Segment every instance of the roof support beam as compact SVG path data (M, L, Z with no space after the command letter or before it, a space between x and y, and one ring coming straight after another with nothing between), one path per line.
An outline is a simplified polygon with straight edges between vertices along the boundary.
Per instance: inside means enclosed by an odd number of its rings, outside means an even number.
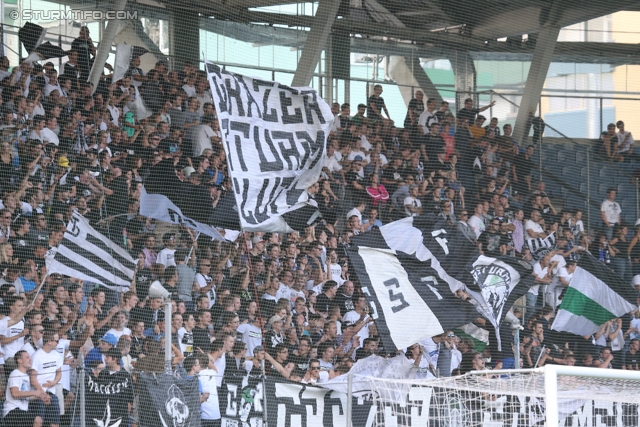
M561 0L555 0L551 10L549 18L539 33L531 64L525 85L523 94L518 112L513 135L514 140L519 143L526 144L525 140L528 136L531 125L531 119L535 114L550 65L553 57L558 36L561 28L557 23L556 17L559 15L561 6L559 5Z
M328 39L340 5L340 0L321 0L314 18L314 23L310 31L305 44L292 82L292 86L308 86L310 83L317 65L320 59L323 50L327 44Z

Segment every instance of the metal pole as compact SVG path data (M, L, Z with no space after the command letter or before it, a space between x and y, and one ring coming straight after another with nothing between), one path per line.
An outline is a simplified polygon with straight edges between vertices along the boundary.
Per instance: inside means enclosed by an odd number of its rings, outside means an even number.
M514 339L514 365L515 369L519 369L521 368L520 363L520 349L519 347L520 343L520 339L519 335L520 331L520 327L519 326L515 328Z
M85 392L86 394L85 385L85 375L86 375L84 363L84 355L81 351L79 355L80 363L80 408L80 427L86 427L86 409Z
M171 315L172 305L171 300L165 300L165 373L170 374L172 373L172 349L171 344L172 340L171 335Z
M640 179L636 178L636 218L640 217L640 194L638 194L638 181L640 181Z
M591 224L590 221L591 217L590 216L590 180L591 182L590 175L590 160L591 162L590 153L590 147L587 147L586 154L587 166L587 225L588 223L587 229L587 231Z
M601 96L599 99L600 126L600 130L601 132L604 128L603 117L603 99Z
M353 399L352 390L353 375L350 371L348 374L348 379L347 388L348 386L347 395L346 422L346 426L344 427L351 427L352 423L351 421L352 413L352 397Z

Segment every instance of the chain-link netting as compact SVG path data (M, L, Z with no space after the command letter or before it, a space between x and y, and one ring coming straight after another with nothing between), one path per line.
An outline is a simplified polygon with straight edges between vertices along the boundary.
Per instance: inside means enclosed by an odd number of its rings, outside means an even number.
M0 0L2 51L0 55L0 393L4 427L45 426L329 426L534 426L545 422L545 387L540 374L468 375L468 371L543 367L548 364L639 370L640 328L637 295L640 284L638 153L633 136L637 123L636 13L604 4L596 10L516 1L496 7L462 2L322 1L312 3L119 1L80 7L37 0ZM562 425L638 425L634 382L563 377L558 380Z

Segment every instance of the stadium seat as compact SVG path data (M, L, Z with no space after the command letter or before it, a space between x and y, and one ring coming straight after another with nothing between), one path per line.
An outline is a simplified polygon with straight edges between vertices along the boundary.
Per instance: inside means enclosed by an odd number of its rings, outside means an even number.
M613 182L615 180L617 172L615 168L611 167L603 166L605 167L600 168L598 172L598 177L602 180L600 181L605 180L609 182Z
M566 149L562 149L564 150L559 151L557 156L558 162L558 164L562 166L567 165L571 165L575 164L575 152L571 150Z
M562 167L562 171L561 175L565 180L570 179L572 180L581 175L581 170L578 165L567 165Z
M631 198L635 199L636 195L636 187L632 184L623 182L623 183L618 184L617 189L618 193L617 197L623 200L627 198Z
M579 184L579 188L581 195L583 195L585 198L588 193L589 190L587 182L582 182Z
M575 151L575 160L577 165L582 165L586 164L587 160L587 150L582 147L578 146Z
M611 182L605 182L607 183L602 183L598 184L596 194L598 196L597 200L600 201L599 198L606 198L607 190L613 186ZM593 191L592 194L592 198L594 198L593 195Z
M573 194L569 194L566 199L565 206L569 209L579 209L584 210L586 206L586 204L585 199L578 195Z

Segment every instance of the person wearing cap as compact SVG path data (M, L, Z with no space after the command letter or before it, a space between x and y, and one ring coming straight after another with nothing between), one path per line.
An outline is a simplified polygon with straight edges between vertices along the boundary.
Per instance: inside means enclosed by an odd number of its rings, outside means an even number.
M109 402L112 420L122 419L127 420L134 401L133 383L131 375L122 368L122 356L121 351L115 348L111 348L105 352L104 357L105 369L101 371L98 377L98 382L104 384L109 384L120 391L109 396Z
M98 347L95 347L89 351L85 358L85 366L88 367L90 366L90 362L94 360L99 360L105 362L104 356L110 349L114 349L117 344L118 340L115 335L109 333L104 335L98 342Z
M419 186L414 184L410 186L409 192L409 197L406 197L404 201L405 213L406 217L412 217L417 216L423 213L422 203L419 198Z

